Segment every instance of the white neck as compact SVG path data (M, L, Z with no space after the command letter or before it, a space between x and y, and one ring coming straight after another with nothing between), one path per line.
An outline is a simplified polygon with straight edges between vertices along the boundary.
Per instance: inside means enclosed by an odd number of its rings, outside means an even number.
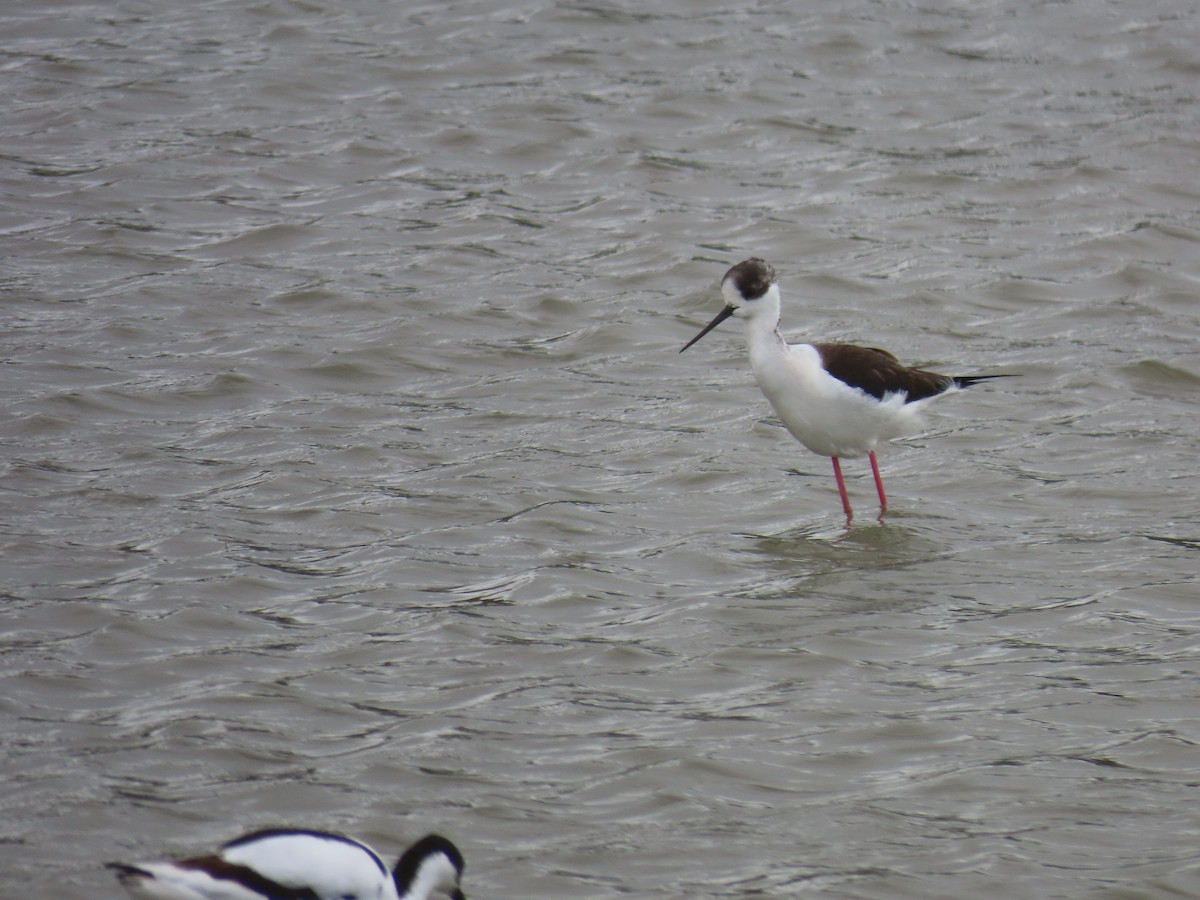
M744 330L751 356L764 352L772 352L784 349L786 345L779 330L781 303L778 285L772 284L766 293L757 300L743 302L739 309L739 316L744 322Z
M407 892L401 895L401 900L427 900L435 890L453 887L456 881L457 873L449 859L443 853L436 853L426 858L419 867L415 877Z

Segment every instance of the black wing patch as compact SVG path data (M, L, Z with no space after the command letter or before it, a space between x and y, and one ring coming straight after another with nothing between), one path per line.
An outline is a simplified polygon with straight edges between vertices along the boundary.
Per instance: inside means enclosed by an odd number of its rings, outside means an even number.
M814 345L819 352L824 368L835 378L880 400L890 393L905 393L905 402L912 402L943 393L958 382L953 377L905 366L892 354L882 349L837 343L819 343Z

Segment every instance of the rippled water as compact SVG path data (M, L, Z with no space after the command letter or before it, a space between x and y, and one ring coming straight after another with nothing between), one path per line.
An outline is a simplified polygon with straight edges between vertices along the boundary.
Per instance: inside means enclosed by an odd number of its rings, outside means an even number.
M6 897L118 896L102 861L197 851L254 826L283 823L348 830L392 855L419 833L439 829L464 847L470 897L1164 897L1200 895L1197 554L1200 227L1197 14L1184 2L682 2L72 2L2 11L3 153L3 624L0 873ZM751 252L779 269L791 335L867 342L951 372L1019 371L1023 375L942 401L927 433L880 453L894 509L877 525L866 465L846 464L860 516L846 532L827 460L805 453L773 420L749 373L736 322L680 357L677 350L720 307L717 278Z

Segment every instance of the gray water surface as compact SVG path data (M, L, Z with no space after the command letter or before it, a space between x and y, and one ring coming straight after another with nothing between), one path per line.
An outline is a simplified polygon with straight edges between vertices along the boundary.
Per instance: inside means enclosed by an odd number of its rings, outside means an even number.
M437 829L464 848L471 898L699 898L816 895L844 898L1156 898L1200 895L1200 626L1197 402L1200 398L1200 27L1194 7L1176 0L1069 2L503 2L62 0L0 11L3 281L1 419L0 891L11 898L119 897L104 861L198 852L251 828L282 823L350 831L393 858L410 839ZM780 428L751 379L736 321L676 352L720 307L719 276L751 253L776 265L792 339L856 340L950 373L1020 372L940 401L925 433L880 451L893 509L877 524L866 462L845 463L858 517L846 531L828 460L807 453Z

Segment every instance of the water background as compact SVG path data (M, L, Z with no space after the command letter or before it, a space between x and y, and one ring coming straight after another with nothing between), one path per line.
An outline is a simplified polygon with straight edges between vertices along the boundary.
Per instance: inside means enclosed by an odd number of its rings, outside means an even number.
M490 0L52 1L0 11L0 245L4 261L0 309L0 893L17 899L119 897L103 861L196 853L251 828L282 823L350 831L392 859L409 840L436 829L464 848L471 898L1150 898L1200 895L1200 476L1200 50L1198 12L1179 0L1033 2ZM778 426L750 377L737 321L676 352L718 310L720 274L751 253L776 265L792 338L860 341L948 372L1021 372L940 402L926 433L880 451L893 510L877 525L866 462L846 462L857 518L845 531L828 460L807 453Z

